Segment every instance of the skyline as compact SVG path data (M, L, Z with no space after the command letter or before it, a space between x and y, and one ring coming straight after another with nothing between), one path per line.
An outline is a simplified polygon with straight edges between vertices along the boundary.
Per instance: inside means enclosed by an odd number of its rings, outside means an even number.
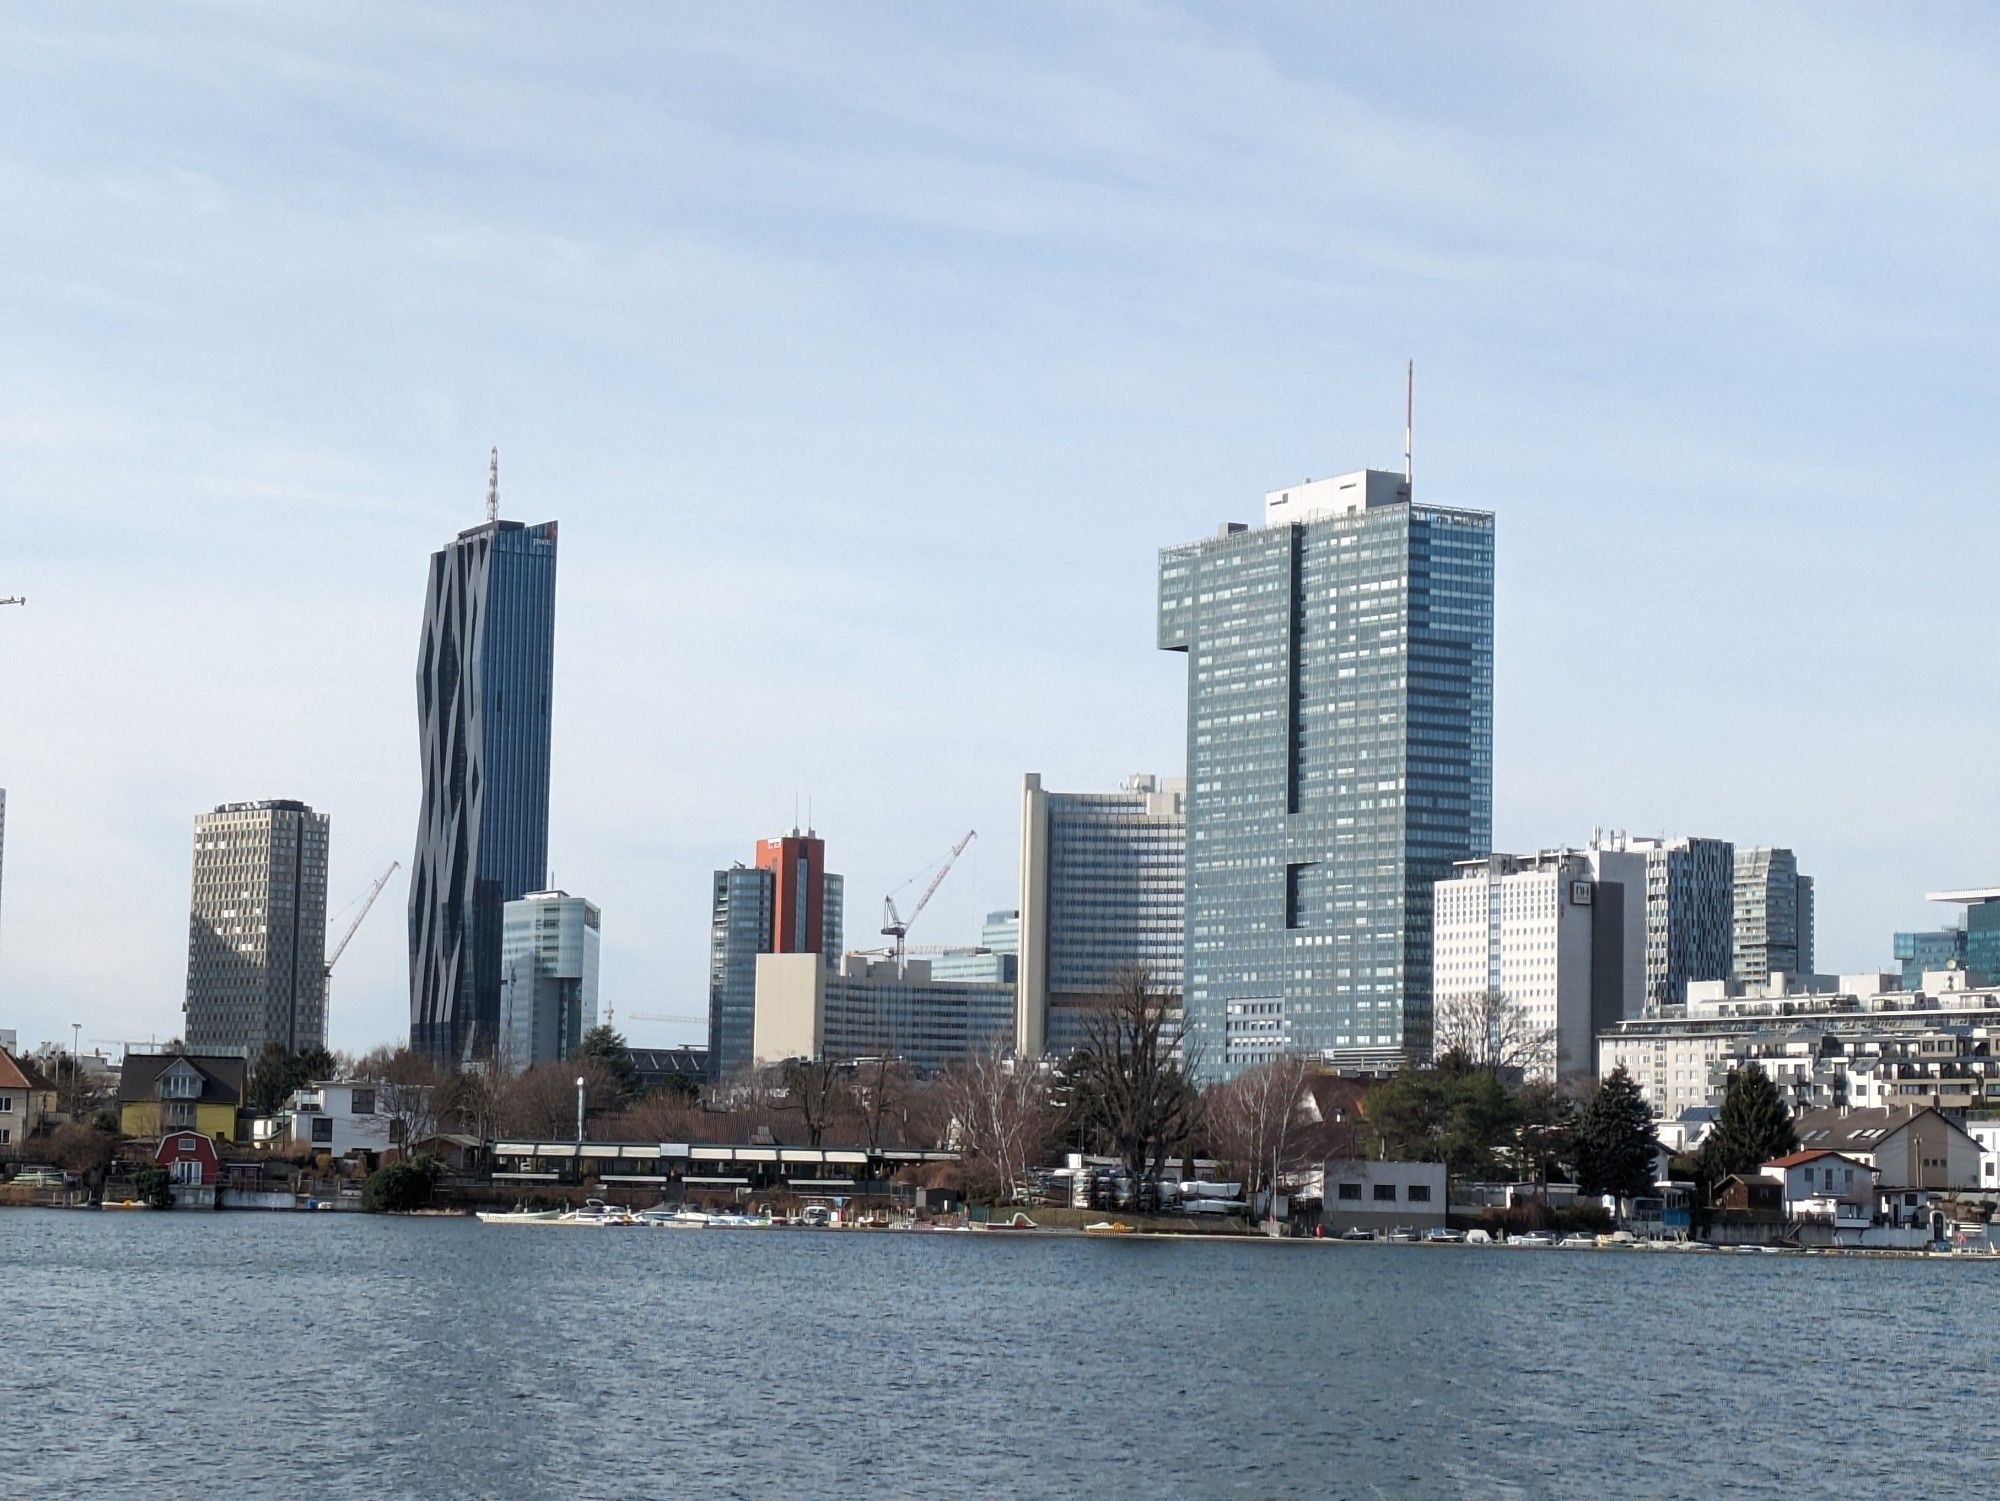
M21 210L0 227L0 279L23 316L0 334L0 495L14 519L0 589L34 601L0 618L0 785L8 788L0 1021L27 1039L174 1035L185 983L189 840L196 814L223 802L296 797L332 817L328 907L336 912L394 858L406 863L336 974L330 1040L349 1049L402 1035L409 1016L403 902L419 790L411 683L424 557L479 520L487 445L502 447L502 513L563 523L549 880L604 908L603 1000L620 1012L702 1010L710 875L807 804L860 916L969 826L981 830L912 941L965 943L1013 893L1020 774L1103 787L1136 770L1183 774L1180 666L1150 644L1156 553L1255 515L1265 490L1366 465L1400 467L1403 359L1417 357L1417 497L1497 514L1494 846L1581 845L1598 825L1789 846L1816 878L1823 969L1888 968L1890 932L1944 921L1924 892L1990 883L1995 804L1976 772L1992 711L1956 688L1974 651L1904 587L1917 572L1944 603L1968 594L1995 526L1976 486L1993 465L1975 354L1994 304L1978 250L1996 202L1976 141L1995 31L1744 17L1697 40L1587 15L1567 39L1520 38L1467 12L1455 24L1214 18L1143 6L1047 21L1034 36L951 15L947 47L862 10L845 27L799 12L754 44L697 15L617 47L515 14L511 26L363 6L348 23L217 9L210 26L147 15L0 19L0 180ZM1707 119L1661 118L1649 47L1699 61ZM517 122L510 94L542 53L565 63L532 86L556 137ZM1757 80L1749 59L1780 45L1805 59L1786 78ZM1428 71L1416 79L1371 66L1421 40ZM1910 735L1911 704L1956 710L1929 742ZM1613 150L1559 144L1591 108ZM413 35L423 85L383 71ZM586 201L611 181L634 188L631 210Z

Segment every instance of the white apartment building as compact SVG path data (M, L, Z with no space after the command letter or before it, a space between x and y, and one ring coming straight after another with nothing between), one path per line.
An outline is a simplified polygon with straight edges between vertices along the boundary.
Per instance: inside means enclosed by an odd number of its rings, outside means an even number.
M1516 1007L1527 1030L1555 1038L1554 1052L1529 1070L1531 1076L1590 1075L1595 1069L1594 1039L1599 1031L1640 1012L1644 995L1645 857L1613 851L1554 850L1523 856L1500 854L1456 864L1453 877L1434 885L1433 1015L1443 1036L1454 1013L1493 994Z
M308 1145L338 1158L354 1150L381 1152L393 1145L393 1118L381 1110L385 1090L394 1088L371 1081L321 1081L294 1092L289 1103L290 1118L287 1136L293 1145Z

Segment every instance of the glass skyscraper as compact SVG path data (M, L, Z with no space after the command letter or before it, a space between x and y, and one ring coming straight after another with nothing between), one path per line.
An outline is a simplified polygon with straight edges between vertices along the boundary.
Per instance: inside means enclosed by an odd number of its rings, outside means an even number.
M1161 553L1158 646L1188 654L1185 988L1189 1057L1209 1076L1225 1076L1278 1051L1309 1052L1344 1070L1383 1070L1430 1054L1432 884L1490 848L1494 527L1492 514L1413 504L1403 476L1367 470L1269 493L1262 528L1228 524L1214 538Z
M409 899L411 1046L442 1063L490 1057L499 1038L504 904L547 885L547 842L557 540L557 525L493 521L464 532L431 559L417 677L423 793Z
M511 1071L570 1058L597 1020L601 911L594 903L558 890L531 893L504 906L499 1063Z
M814 953L826 967L838 967L843 945L844 885L842 877L824 870L824 840L794 828L789 834L758 841L755 864L716 871L713 878L709 996L709 1069L712 1077L722 1080L754 1064L757 955L773 953Z
M1136 970L1144 970L1151 985L1178 998L1183 988L1186 823L1184 782L1142 774L1127 777L1117 791L1065 792L1046 790L1038 773L1024 777L1020 867L1021 897L1017 974L1016 1048L1023 1056L1066 1055L1084 1044L1088 1014Z

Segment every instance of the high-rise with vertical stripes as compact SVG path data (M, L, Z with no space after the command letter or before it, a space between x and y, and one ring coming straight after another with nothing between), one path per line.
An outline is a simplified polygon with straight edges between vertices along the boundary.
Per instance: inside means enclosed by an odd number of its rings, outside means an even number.
M409 900L411 1046L441 1063L491 1057L499 1034L504 904L546 887L557 536L557 525L493 520L464 532L431 558L417 678L423 789Z
M1487 854L1491 836L1494 517L1489 513L1414 503L1404 475L1365 470L1268 493L1261 527L1229 523L1214 537L1160 554L1158 646L1187 654L1186 1047L1205 1074L1222 1077L1280 1052L1307 1052L1342 1070L1376 1071L1430 1055L1433 883L1451 876L1453 863Z

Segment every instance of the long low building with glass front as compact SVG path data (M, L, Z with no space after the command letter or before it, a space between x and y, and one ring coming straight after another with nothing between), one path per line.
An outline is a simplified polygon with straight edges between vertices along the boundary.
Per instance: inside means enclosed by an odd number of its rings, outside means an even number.
M927 1163L959 1161L958 1153L910 1148L846 1149L773 1145L514 1140L497 1142L492 1149L494 1182L529 1189L537 1185L573 1185L589 1179L608 1189L680 1187L683 1191L784 1191L833 1194L866 1192L891 1180L902 1169Z

